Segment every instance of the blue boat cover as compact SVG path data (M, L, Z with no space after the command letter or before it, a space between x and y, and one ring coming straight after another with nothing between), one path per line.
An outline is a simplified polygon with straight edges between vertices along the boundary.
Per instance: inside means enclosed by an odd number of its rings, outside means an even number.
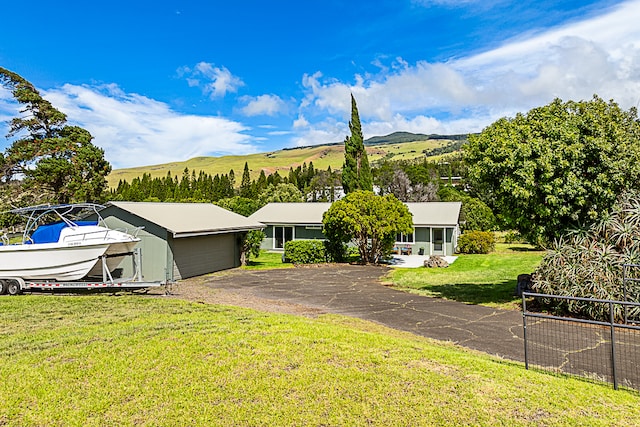
M61 221L49 224L45 224L38 226L31 236L32 242L36 244L49 243L53 243L58 242L60 235L62 229L68 226L65 222ZM97 225L97 221L79 221L75 223L79 226Z

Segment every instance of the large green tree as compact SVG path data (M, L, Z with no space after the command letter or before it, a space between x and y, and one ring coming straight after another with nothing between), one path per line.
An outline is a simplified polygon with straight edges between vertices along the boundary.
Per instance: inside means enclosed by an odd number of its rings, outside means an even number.
M465 159L468 165L468 176L475 189L503 220L506 226L517 230L532 243L545 246L569 229L594 223L610 210L619 194L640 184L640 125L635 107L625 112L614 101L606 102L595 95L590 101L566 102L557 99L545 106L533 109L525 114L519 114L514 118L502 118L485 129L479 135L471 135L465 149Z
M79 127L67 125L65 114L53 107L51 103L43 98L32 84L17 74L0 67L0 83L10 91L17 102L22 105L21 116L11 120L8 138L15 138L2 157L0 164L2 168L1 179L6 183L23 176L22 187L40 195L42 201L65 203L73 201L95 201L101 199L107 186L105 177L112 170L109 164L104 158L104 151L91 143L92 137L88 131Z
M445 185L438 191L438 195L441 201L446 202L452 202L457 201L462 202L460 217L461 226L463 231L492 231L496 229L496 220L491 208L481 200L470 196L463 191L460 191L450 185Z
M373 179L364 143L360 120L355 98L351 95L351 118L349 125L351 135L346 137L344 144L345 146L345 161L342 170L342 183L343 189L346 194L356 190L362 190L373 191Z
M260 194L258 198L260 206L263 206L269 203L299 202L304 202L304 196L296 185L289 183L281 183L277 185L270 185Z
M350 241L358 248L361 260L365 263L377 263L390 253L398 233L410 234L413 230L412 216L406 205L390 194L383 196L377 196L371 191L357 190L347 194L344 198L333 203L323 216L323 232L333 247Z

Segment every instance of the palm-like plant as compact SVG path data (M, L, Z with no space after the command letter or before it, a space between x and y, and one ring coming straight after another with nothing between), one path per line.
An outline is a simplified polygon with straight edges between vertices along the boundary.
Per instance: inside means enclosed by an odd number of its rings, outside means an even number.
M532 284L534 291L547 294L601 299L622 300L626 297L623 289L624 265L640 264L640 194L628 193L620 196L612 210L589 228L574 230L555 242L534 274ZM596 319L609 319L609 305L575 301L567 302L547 299L540 302L555 312L564 312ZM626 293L627 299L640 300L640 286L627 286ZM621 306L614 313L616 319L621 319L623 315Z

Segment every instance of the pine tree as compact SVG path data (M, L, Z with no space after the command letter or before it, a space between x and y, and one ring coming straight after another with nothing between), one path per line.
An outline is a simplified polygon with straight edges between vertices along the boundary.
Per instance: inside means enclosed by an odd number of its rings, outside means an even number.
M257 194L260 194L267 186L267 178L265 173L262 169L258 179L256 183L256 190Z
M245 163L241 183L239 190L239 196L244 197L251 198L253 195L251 183L250 172L247 161Z
M342 183L345 194L349 193L356 190L362 190L373 191L373 182L372 175L364 145L362 130L355 98L351 95L352 110L349 125L351 136L347 136L345 140L345 161L342 170Z

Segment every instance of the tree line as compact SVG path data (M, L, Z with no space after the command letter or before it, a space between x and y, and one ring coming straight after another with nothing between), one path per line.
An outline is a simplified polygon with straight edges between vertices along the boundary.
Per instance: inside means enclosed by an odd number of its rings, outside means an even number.
M299 190L301 195L305 195L304 200L311 201L334 201L337 190L340 186L340 173L332 171L330 166L325 170L319 170L314 168L313 162L290 168L289 173L283 176L277 171L268 175L262 169L257 179L251 179L249 164L245 162L242 176L238 181L234 170L230 169L228 173L212 175L202 171L184 169L181 176L173 175L169 172L163 178L157 177L153 178L149 173L145 173L140 177L133 178L130 183L126 179L120 180L116 188L110 190L108 196L109 200L134 201L180 202L213 202L236 196L254 199L258 198L270 188L285 185L289 185Z

